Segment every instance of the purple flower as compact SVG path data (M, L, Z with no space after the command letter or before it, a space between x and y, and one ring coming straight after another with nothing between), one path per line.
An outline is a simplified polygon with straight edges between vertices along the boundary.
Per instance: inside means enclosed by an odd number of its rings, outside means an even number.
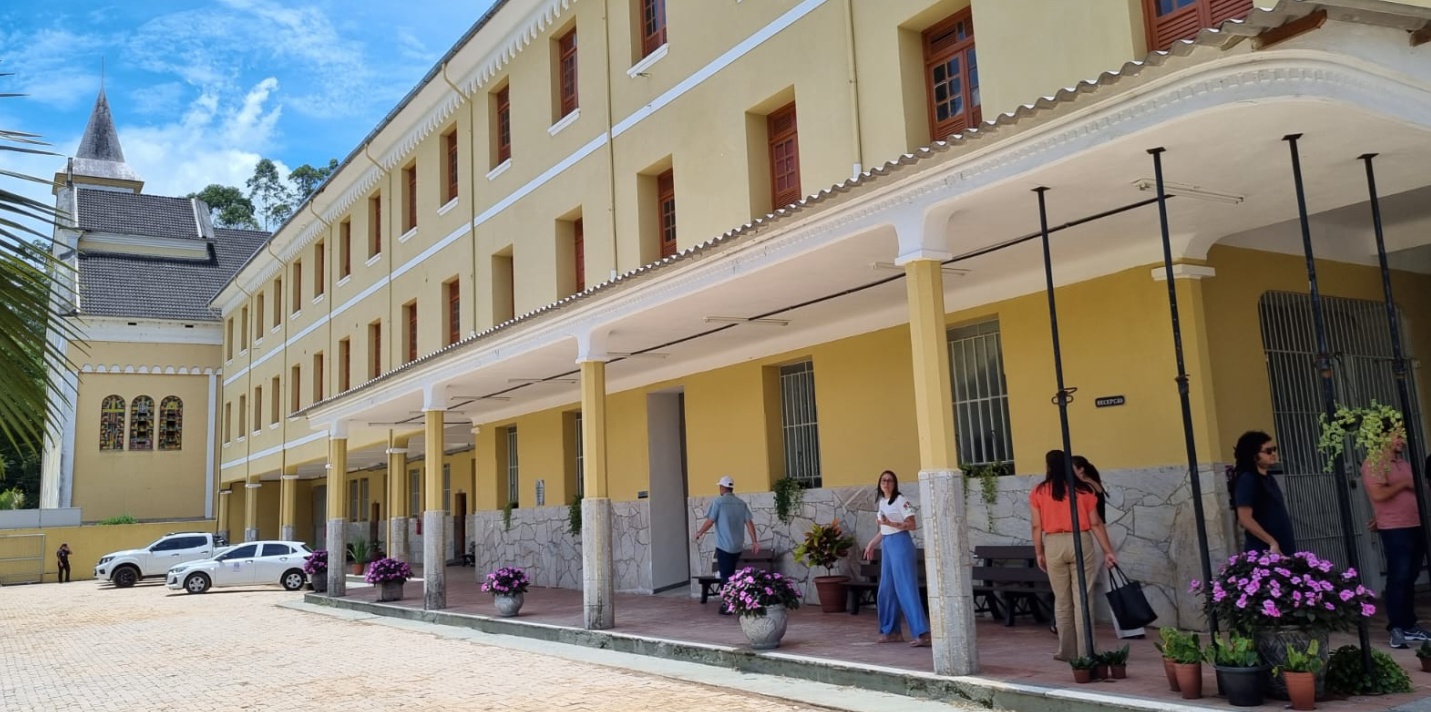
M1192 579L1190 585L1190 591L1196 592L1201 589L1201 582L1196 579Z
M1246 609L1248 602L1247 595L1240 596L1235 605L1240 609Z
M1364 602L1361 606L1361 615L1365 617L1370 617L1374 615L1376 611L1375 606Z
M1281 613L1272 600L1264 600L1262 607L1262 610L1264 614L1270 617L1279 618L1281 617Z

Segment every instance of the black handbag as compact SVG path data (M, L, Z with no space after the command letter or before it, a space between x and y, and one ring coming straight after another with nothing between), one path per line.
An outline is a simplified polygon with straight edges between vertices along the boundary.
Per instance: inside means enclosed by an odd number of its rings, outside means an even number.
M1106 595L1113 613L1120 628L1126 630L1142 627L1150 624L1158 618L1148 602L1139 582L1130 579L1116 564L1110 572L1110 589Z

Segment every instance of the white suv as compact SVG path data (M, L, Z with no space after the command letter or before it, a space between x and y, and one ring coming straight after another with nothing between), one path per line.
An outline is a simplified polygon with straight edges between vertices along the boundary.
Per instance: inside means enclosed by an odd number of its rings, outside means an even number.
M167 572L166 586L171 589L187 591L192 594L204 593L212 587L247 586L277 583L290 591L299 590L307 581L303 568L305 557L312 551L305 543L290 541L257 541L238 545L213 558L176 565Z
M101 557L95 568L95 578L101 581L109 579L118 587L130 587L143 578L164 576L165 572L176 564L213 557L221 552L224 543L213 534L198 532L180 532L167 534L146 547L115 552Z

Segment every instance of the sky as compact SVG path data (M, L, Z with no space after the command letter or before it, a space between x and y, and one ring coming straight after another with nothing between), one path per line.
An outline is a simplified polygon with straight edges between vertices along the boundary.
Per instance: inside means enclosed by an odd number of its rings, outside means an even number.
M0 128L40 134L60 156L73 155L103 81L127 161L146 182L145 193L181 196L215 183L242 187L260 157L273 158L283 170L306 163L322 167L331 158L342 160L491 5L493 0L47 0L7 0L0 4L0 73L0 93L25 93L23 98L0 98ZM46 177L63 168L64 158L0 153L0 168ZM47 186L22 187L23 193L52 202Z

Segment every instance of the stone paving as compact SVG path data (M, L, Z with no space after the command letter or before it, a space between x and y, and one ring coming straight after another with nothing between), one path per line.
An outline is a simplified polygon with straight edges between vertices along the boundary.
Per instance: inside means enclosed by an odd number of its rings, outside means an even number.
M421 710L586 710L705 709L772 712L821 709L752 694L525 651L300 612L276 605L302 598L274 587L224 589L197 596L178 593L149 582L126 590L89 582L0 587L0 710L264 710L268 709Z

